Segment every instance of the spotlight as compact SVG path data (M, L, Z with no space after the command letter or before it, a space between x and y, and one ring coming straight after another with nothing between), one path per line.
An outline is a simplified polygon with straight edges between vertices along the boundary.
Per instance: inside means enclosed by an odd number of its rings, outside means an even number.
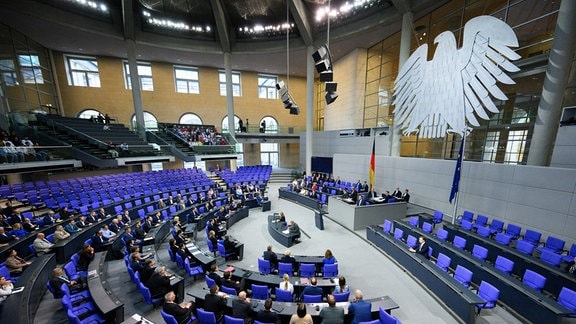
M290 114L295 115L299 115L300 111L299 107L297 105L293 105L290 109Z

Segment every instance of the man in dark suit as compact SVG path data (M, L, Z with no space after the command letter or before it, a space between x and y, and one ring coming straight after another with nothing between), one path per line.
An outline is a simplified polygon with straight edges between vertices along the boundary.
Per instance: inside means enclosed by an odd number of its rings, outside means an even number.
M128 225L131 223L131 218L128 210L124 210L121 221L125 224Z
M82 228L88 227L90 224L86 222L85 218L86 217L82 216L80 217L79 218L77 224L76 222L77 227Z
M0 214L0 227L2 227L6 230L11 230L12 228L11 224L5 219L4 220L4 215Z
M218 295L219 288L218 285L213 285L210 289L210 293L205 295L204 307L205 311L212 312L214 313L217 321L218 321L222 318L227 306L226 305L226 301L224 297Z
M230 271L225 271L223 275L222 284L223 286L235 289L237 294L241 291L241 286L240 282L232 280Z
M92 246L93 246L95 250L100 250L109 240L108 238L103 236L103 234L102 230L97 231L95 234L92 238Z
M366 201L367 202L364 197L364 195L360 194L359 193L358 198L356 204L356 206L362 206L366 205Z
M355 296L353 300L349 305L348 310L348 314L354 317L353 318L350 324L357 324L361 322L366 322L371 320L371 303L363 300L363 294L360 290L356 290Z
M165 295L171 288L169 276L166 272L164 267L156 267L153 274L148 281L148 287L150 291L152 298L158 298Z
M168 314L173 316L179 324L186 323L190 320L193 308L193 302L184 302L180 304L176 304L174 301L176 296L173 291L167 292L164 297L166 302L163 307L163 311Z
M96 212L93 210L91 210L89 214L86 218L86 222L92 224L98 222L98 218Z
M404 193L401 195L400 200L405 201L407 204L409 201L410 197L409 190L407 189L405 189Z
M118 221L117 219L113 219L111 223L109 225L109 230L115 233L116 234L118 234L120 230L120 225L119 227Z
M19 238L16 237L16 236L5 233L5 231L3 227L0 227L0 246L5 246L9 244L10 242L14 240L18 240Z
M150 216L148 216L146 220L142 226L143 229L146 233L150 232L150 231L154 226L152 221L152 217Z
M272 247L270 244L267 248L267 250L263 252L263 259L269 261L272 268L277 268L278 264L278 259L276 253L272 251Z
M280 262L285 263L289 263L293 265L293 267L296 261L295 258L291 256L291 251L287 249L284 255L280 260Z
M141 220L137 220L134 227L133 235L136 239L143 240L145 237L147 232L146 232L141 224Z
M10 220L10 222L13 226L16 223L23 223L23 218L20 213L15 210L13 210Z
M255 320L258 321L262 323L276 323L278 320L278 314L272 311L272 308L273 302L271 298L269 298L265 301L264 305L264 309L259 311L256 316Z
M418 240L420 242L419 243L416 247L412 248L409 249L410 252L417 253L422 255L426 258L429 259L428 253L429 249L429 245L426 242L424 237L422 236L420 236Z
M210 268L210 273L209 271L208 277L212 279L218 287L221 287L222 283L222 279L218 274L217 272L218 268L216 264L212 264Z
M357 202L358 198L358 191L354 188L356 187L352 187L351 192L349 194L349 198L355 203Z
M144 268L139 272L140 276L140 280L146 287L148 284L148 282L154 273L155 269L155 260L152 258L148 258L150 259L146 259Z
M304 295L318 295L322 296L323 292L322 288L318 287L317 286L317 279L313 276L310 280L310 285L305 287L300 295L300 300L302 301L304 297Z
M250 303L250 299L246 297L246 291L242 291L238 294L238 298L232 301L232 317L244 319L244 323L252 323L253 311Z
M399 187L398 187L393 191L392 196L399 199L400 197L401 199L402 193Z

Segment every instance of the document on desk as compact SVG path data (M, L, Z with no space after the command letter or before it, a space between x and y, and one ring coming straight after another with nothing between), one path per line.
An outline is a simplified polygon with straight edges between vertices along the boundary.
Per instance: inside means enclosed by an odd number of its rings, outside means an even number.
M87 273L89 279L98 277L98 275L97 270L92 270Z
M11 293L12 294L16 294L22 292L24 290L24 286L19 287L15 288L14 288Z
M287 234L289 234L289 230L287 229L288 230L283 230L282 233Z

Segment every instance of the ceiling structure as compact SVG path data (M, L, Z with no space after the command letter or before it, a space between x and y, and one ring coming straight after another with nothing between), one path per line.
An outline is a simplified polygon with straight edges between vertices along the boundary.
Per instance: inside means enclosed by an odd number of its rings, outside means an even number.
M311 46L317 48L328 41L333 58L337 60L356 48L366 48L399 31L401 26L401 14L409 10L413 11L415 20L447 1L433 0L83 0L0 0L0 22L12 27L48 48L66 53L127 58L126 40L134 40L139 60L219 68L224 67L224 53L231 53L232 68L236 70L286 75L287 63L286 52L290 53L290 75L306 76L306 47Z

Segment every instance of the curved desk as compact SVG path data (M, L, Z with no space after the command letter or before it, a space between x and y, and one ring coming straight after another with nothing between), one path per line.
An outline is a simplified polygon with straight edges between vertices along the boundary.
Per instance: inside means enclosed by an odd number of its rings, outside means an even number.
M275 215L268 215L268 231L271 236L278 242L284 246L289 247L293 245L295 237L300 235L295 233L290 233L286 234L283 232L285 229L285 224L276 222L277 216Z
M105 266L106 252L99 252L94 254L94 260L89 264L88 271L88 287L91 295L102 316L106 321L106 323L120 323L124 321L124 305L116 296L112 291L107 281L107 274L105 270Z
M283 187L278 188L279 198L288 200L299 204L303 206L316 211L320 209L320 204L317 199L302 195L296 192L290 191ZM325 195L329 196L328 194Z
M11 295L3 302L2 311L0 314L0 323L19 323L23 324L34 323L35 314L47 288L46 283L52 278L52 271L56 266L56 261L53 254L46 254L35 259L32 263L22 274L14 285L15 288L24 287L22 292Z

